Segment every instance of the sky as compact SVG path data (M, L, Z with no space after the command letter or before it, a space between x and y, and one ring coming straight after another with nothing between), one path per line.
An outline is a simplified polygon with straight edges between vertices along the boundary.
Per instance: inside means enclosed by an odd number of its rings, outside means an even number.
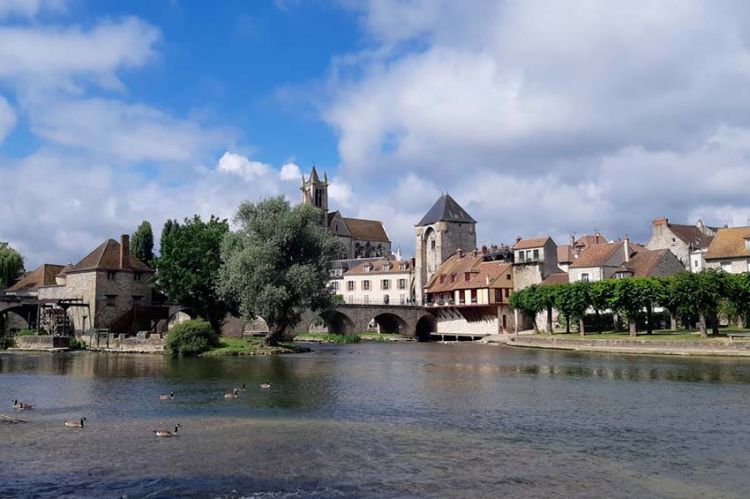
M347 216L382 220L393 242L406 255L414 254L414 225L444 191L449 193L476 219L479 244L510 243L518 236L551 235L562 245L570 235L600 230L610 238L649 239L651 219L666 216L673 222L746 225L750 216L750 6L744 1L643 0L614 1L390 0L130 0L0 0L0 239L21 250L30 269L39 264L75 262L107 238L133 232L142 220L150 220L158 236L165 219L216 215L231 219L240 202L280 194L298 203L300 176L315 165L330 178L329 205Z

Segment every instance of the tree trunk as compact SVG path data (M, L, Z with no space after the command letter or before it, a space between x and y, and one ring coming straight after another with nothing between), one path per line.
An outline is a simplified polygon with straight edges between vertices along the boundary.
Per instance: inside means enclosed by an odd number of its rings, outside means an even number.
M715 312L713 315L712 313L712 335L717 336L719 335L719 320L718 316Z
M678 328L677 320L675 315L671 311L667 311L669 312L670 320L670 329L675 332Z
M652 315L652 307L649 303L646 308L647 318L647 334L649 335L653 334Z
M596 315L597 331L600 335L601 334L603 333L603 329L601 321L600 311L596 309L595 313Z
M619 319L618 314L614 313L612 314L613 322L613 330L615 333L619 332Z
M708 336L707 333L706 319L705 315L702 311L699 315L699 325L700 333L701 337L705 338Z
M548 334L553 334L552 315L552 307L550 304L547 308L547 322L546 326Z
M269 325L269 331L264 338L264 343L268 346L274 346L278 345L279 341L283 339L285 333L287 328L287 324Z
M579 320L579 332L581 336L585 336L585 331L584 320L585 319L581 318Z
M741 314L740 314L737 319L736 327L739 329L743 329L745 324L744 316Z
M628 316L629 331L629 335L632 337L636 337L637 335L637 323L635 317Z
M533 327L535 334L539 334L539 330L538 328L536 315L535 312L532 316L532 321Z
M565 317L566 329L566 333L569 334L571 333L570 326L570 321L567 315Z

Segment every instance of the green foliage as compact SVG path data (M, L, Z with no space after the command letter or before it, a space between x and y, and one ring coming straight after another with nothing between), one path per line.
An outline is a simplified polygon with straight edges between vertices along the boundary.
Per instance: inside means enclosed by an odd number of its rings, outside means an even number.
M167 352L174 356L196 356L219 345L218 336L211 325L207 322L203 320L191 320L179 324L170 330L167 336L165 344Z
M39 332L35 330L27 329L22 329L15 335L18 336L35 336L39 334Z
M164 228L161 241L161 255L158 260L155 284L156 290L166 295L168 299L185 307L209 322L218 334L225 316L232 308L217 291L217 285L219 278L219 270L222 264L221 245L225 236L229 231L228 222L212 216L206 223L197 215L190 219L185 219L183 224L168 220Z
M590 304L590 294L589 289L591 285L587 282L581 281L556 287L555 300L556 307L566 318L570 322L582 319Z
M21 275L25 271L23 258L18 251L9 246L7 242L0 242L0 288L12 285Z
M234 220L240 226L237 232L227 234L222 245L222 255L225 263L221 270L219 290L226 299L238 304L241 315L248 320L261 316L269 326L269 332L265 339L268 344L276 344L287 329L297 324L305 310L323 312L333 307L333 295L327 290L329 262L339 254L339 245L333 236L319 228L320 211L310 205L300 205L292 208L282 196L265 199L258 203L242 203Z
M725 288L725 294L726 298L725 307L728 316L734 319L738 319L743 322L747 322L748 314L750 307L750 273L743 273L741 274L732 274L726 275Z
M0 350L6 349L10 348L14 346L14 343L13 338L7 337L0 337Z
M83 350L87 348L86 344L85 343L74 336L70 336L72 337L69 337L69 348L75 350Z
M154 252L153 254L154 241L152 229L150 222L144 220L132 236L130 244L133 255L149 266L153 266L154 262Z

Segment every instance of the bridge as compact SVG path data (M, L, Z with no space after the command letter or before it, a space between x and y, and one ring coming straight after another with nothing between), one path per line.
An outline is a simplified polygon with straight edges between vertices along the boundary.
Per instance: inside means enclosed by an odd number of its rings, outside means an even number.
M312 312L306 312L297 326L288 336L293 336L310 330L311 325L320 317L324 322L329 332L337 334L360 333L367 331L371 323L375 323L379 332L396 334L421 340L428 340L431 333L436 330L436 318L422 306L415 305L365 304L338 304L333 311L327 314L319 315Z

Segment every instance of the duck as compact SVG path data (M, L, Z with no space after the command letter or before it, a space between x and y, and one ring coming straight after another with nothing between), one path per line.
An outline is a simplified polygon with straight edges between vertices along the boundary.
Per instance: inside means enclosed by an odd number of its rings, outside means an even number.
M238 398L238 396L239 390L236 388L229 393L225 393L224 396L225 399L234 399Z
M82 417L78 420L68 420L64 422L65 427L72 428L83 428L84 426L84 421L86 421L86 417Z
M33 408L34 407L30 404L18 401L19 400L14 400L13 405L14 408L18 410L28 410Z
M260 388L263 389L269 389L271 388L271 384L267 382L260 384Z
M176 392L172 391L168 394L163 394L159 396L160 400L170 400L174 399L175 393Z
M173 431L169 430L153 430L154 435L158 437L173 437L178 435L179 428L181 428L181 423L180 425L179 423L175 426Z
M242 392L246 391L246 384L244 383L238 388L234 388L234 391Z

